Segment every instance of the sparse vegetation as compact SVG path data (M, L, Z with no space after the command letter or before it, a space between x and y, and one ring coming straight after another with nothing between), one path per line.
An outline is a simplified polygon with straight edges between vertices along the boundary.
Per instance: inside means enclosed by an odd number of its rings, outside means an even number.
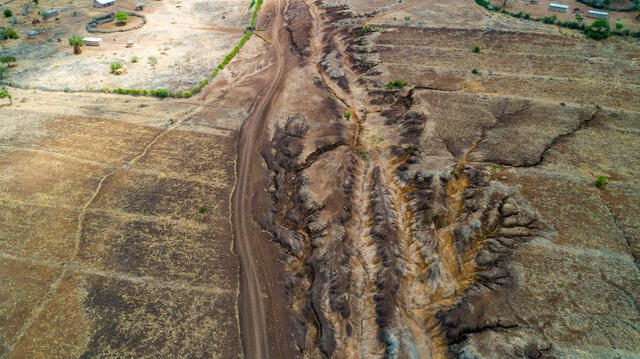
M150 90L128 89L119 88L113 89L103 88L102 92L107 93L124 94L138 96L153 96L161 98L173 97L176 98L187 98L197 94L206 86L209 84L210 79L215 78L222 69L231 62L231 61L246 43L252 35L253 31L247 30L236 46L224 59L212 73L205 79L192 89L188 91L179 91L175 92L164 89ZM263 0L255 0L255 6L253 11L249 28L255 28L257 17L263 3ZM157 57L152 56L147 58L148 63L152 66L156 65L158 61Z
M558 19L557 16L553 15L554 16L548 16L544 17L542 21L546 24L554 24L556 23Z
M78 36L74 36L70 38L69 39L69 45L73 47L74 51L74 54L77 55L82 53L81 47L84 46L84 41Z
M198 207L198 213L200 214L204 214L208 211L208 207L206 205L202 205Z
M481 51L481 47L478 45L477 45L472 48L472 52L476 53L480 53Z
M360 150L359 153L360 158L364 161L368 161L369 159L369 152L366 150Z
M400 80L394 80L396 81L392 81L388 82L386 86L388 89L401 88L407 85L407 82Z
M0 79L4 79L5 72L6 73L7 73L9 69L7 66L0 66Z
M110 72L113 74L117 74L119 69L123 68L123 65L120 63L112 63L110 66Z
M131 63L137 63L139 61L139 57L137 56L132 56L130 60Z
M352 116L350 112L346 111L345 111L343 115L346 120L352 119L351 118Z
M608 183L608 178L605 176L598 176L595 181L595 184L597 188L603 189Z

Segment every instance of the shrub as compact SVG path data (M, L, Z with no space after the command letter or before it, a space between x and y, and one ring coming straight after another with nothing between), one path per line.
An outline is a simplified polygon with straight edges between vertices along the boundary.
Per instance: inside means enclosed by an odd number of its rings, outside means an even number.
M624 24L620 23L616 23L616 25L615 23L616 29L620 29L624 28Z
M598 176L595 181L596 188L597 187L603 189L608 183L608 178L605 176Z
M474 69L471 70L472 74L477 75L479 74L479 71L478 70L474 68Z
M139 57L137 56L132 56L130 60L132 64L133 63L137 63L139 61Z
M4 9L3 12L4 16L7 17L7 18L12 16L13 15L11 10L9 9Z
M400 80L394 80L396 81L391 81L385 86L389 89L398 88L401 88L407 85L408 84L404 81Z
M72 90L68 87L66 87L62 90L66 93L72 92L70 91Z
M204 205L202 205L198 207L198 212L199 214L203 214L207 212L208 211L208 207Z
M4 78L4 74L8 72L9 70L9 68L5 66L0 66L0 79L3 79Z
M557 22L557 18L554 14L553 16L548 16L543 18L543 23L548 24L555 24Z
M599 19L594 21L591 25L584 30L586 36L596 40L601 40L606 39L611 35L609 22L603 19Z
M158 60L156 57L150 56L152 57L148 57L148 60L147 58L149 64L153 66L155 66L157 64Z
M12 97L8 90L4 89L0 89L0 99L8 98L10 102L11 105L12 103Z
M473 47L472 50L475 53L480 53L481 49L482 48L478 45L477 45Z
M349 111L345 111L343 115L346 120L349 120L351 117L352 116L350 112Z
M373 32L377 31L377 29L369 25L363 25L360 30L362 36L363 35Z
M120 63L112 63L110 66L111 72L112 74L116 74L118 72L116 71L120 69L124 66Z
M157 89L159 90L154 90L150 91L150 94L153 96L161 98L166 98L170 96L171 94L168 90L162 89Z
M5 27L5 28L0 29L0 40L13 39L18 39L19 37L16 31L13 29L9 27Z

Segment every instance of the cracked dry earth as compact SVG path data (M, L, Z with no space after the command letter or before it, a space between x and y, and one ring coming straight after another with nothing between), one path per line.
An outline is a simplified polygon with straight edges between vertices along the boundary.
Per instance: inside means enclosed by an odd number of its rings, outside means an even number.
M538 358L640 358L640 350L640 104L640 42L617 38L598 43L566 30L487 13L473 1L267 0L259 17L264 40L255 36L206 92L189 100L131 99L107 95L75 95L17 91L15 106L0 109L0 353L7 358ZM609 184L600 190L593 183L598 175L608 176ZM389 88L386 83L400 80L408 84ZM37 102L51 102L46 111L36 107Z

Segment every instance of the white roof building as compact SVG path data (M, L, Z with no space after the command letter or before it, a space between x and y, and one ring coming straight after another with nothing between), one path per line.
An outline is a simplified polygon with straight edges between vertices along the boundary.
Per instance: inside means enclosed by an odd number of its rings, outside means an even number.
M568 5L558 4L554 3L550 3L549 6L549 10L562 12L566 12L568 9L569 8Z
M86 46L100 46L102 43L102 38L92 37L84 37L82 40Z
M94 6L99 7L105 7L110 6L115 4L115 0L94 0Z
M587 16L594 18L598 18L607 19L609 15L608 14L607 12L598 11L592 10L588 10L587 12Z

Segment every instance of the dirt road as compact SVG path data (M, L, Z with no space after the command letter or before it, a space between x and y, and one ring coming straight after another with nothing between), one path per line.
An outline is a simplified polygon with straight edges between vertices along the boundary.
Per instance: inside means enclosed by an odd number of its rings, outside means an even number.
M269 275L269 270L259 263L260 259L270 254L265 253L260 234L252 225L252 198L257 189L252 182L261 167L259 154L262 137L265 133L267 119L273 102L282 88L286 68L287 36L281 32L284 22L284 10L286 6L286 0L276 0L271 4L265 3L265 10L269 5L275 12L275 18L266 34L273 39L269 50L275 62L267 71L268 85L259 96L255 106L244 122L240 133L236 171L237 179L236 185L232 198L232 222L237 253L240 259L241 269L241 284L239 304L244 351L247 358L260 359L272 357L274 352L283 350L288 345L270 345L270 341L274 341L273 333L268 339L267 324L274 326L276 311L273 304L266 306L263 288L268 289L275 287L268 281L275 281L275 276ZM275 333L283 333L275 329Z

